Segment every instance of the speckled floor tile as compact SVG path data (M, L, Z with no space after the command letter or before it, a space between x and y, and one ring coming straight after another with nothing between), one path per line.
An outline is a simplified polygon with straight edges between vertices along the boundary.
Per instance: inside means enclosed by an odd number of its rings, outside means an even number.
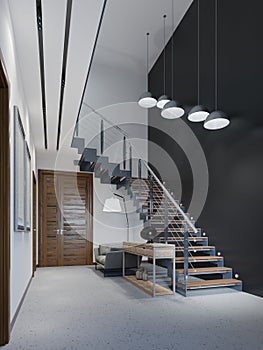
M152 298L120 277L104 278L100 271L95 271L93 267L63 267L61 268L42 268L37 271L13 329L10 343L2 349L7 350L81 350L85 349L94 350L113 350L153 349L164 350L168 349L199 350L252 350L263 349L263 299L244 293L228 290L224 293L219 294L213 291L208 295L202 295L185 298L179 295Z

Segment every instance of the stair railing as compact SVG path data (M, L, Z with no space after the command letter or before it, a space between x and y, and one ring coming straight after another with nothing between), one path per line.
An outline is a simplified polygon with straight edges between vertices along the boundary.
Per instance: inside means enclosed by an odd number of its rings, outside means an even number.
M165 194L173 204L184 219L188 227L192 229L194 233L197 233L198 231L192 223L188 217L181 208L169 192L164 186L159 179L155 174L151 168L149 166L147 162L143 160L144 165L152 176L161 188Z
M170 233L174 239L174 242L183 253L184 259L183 263L184 267L184 284L186 288L188 277L188 269L189 265L193 266L189 260L189 256L193 257L189 247L193 248L188 236L198 232L198 231L187 214L183 210L178 202L173 197L164 184L160 180L146 161L141 159L137 151L130 141L128 133L118 126L114 124L90 106L84 103L92 112L96 114L100 118L94 118L94 115L86 118L80 119L81 131L79 127L74 131L78 131L78 135L85 138L87 134L95 135L89 143L89 147L99 150L102 157L106 150L118 142L122 142L122 155L119 157L123 160L119 162L122 166L125 171L128 163L129 164L130 176L128 183L130 187L129 190L133 194L132 184L133 174L133 161L136 159L138 163L137 172L137 179L145 180L141 172L144 167L144 174L147 174L149 185L145 192L149 194L149 208L147 208L147 222L152 223L157 216L163 226L164 237L165 243L168 243L168 237ZM169 219L175 217L174 210L175 208L177 216L180 220ZM176 221L183 222L183 227ZM163 209L159 209L162 202ZM135 153L138 158L133 158ZM95 123L100 122L100 126ZM179 234L183 233L183 237ZM128 151L129 154L127 158Z

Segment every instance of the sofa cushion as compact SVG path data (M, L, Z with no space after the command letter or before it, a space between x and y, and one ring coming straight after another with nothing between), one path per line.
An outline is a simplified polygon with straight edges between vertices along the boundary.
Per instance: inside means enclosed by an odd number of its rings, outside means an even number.
M99 263L103 265L105 265L106 255L99 255L98 257L97 255L96 261Z
M111 249L111 248L107 246L101 245L99 247L99 251L100 255L105 255L112 250Z
M122 251L123 249L124 248L118 247L111 247L111 251Z

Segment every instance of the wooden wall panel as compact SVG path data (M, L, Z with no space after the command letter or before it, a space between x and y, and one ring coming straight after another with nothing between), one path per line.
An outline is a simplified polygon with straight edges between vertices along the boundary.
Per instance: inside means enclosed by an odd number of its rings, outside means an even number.
M40 171L39 175L41 192L40 193L40 230L41 266L67 266L92 264L93 244L93 227L92 223L93 217L93 208L92 204L93 200L93 176L90 174L44 171Z
M36 179L35 174L36 173L32 172L32 188L33 212L33 228L32 232L33 236L32 245L33 243L33 250L32 248L33 253L32 270L32 275L34 278L34 274L36 270L36 264L37 266L36 259L36 224L37 226L36 207L37 203L36 202Z
M3 345L9 342L10 332L10 215L10 161L9 138L9 104L8 85L1 59L0 61L0 138L0 345Z

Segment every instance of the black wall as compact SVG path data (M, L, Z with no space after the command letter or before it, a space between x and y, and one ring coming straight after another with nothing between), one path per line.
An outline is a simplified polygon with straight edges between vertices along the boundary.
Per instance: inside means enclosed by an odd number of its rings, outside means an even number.
M214 244L222 253L225 258L225 265L233 268L244 282L244 290L263 297L263 126L263 88L263 23L262 19L263 5L261 0L218 0L218 98L219 108L227 113L231 120L230 126L225 129L214 131L205 130L201 123L190 123L185 115L183 119L191 128L199 140L207 159L209 174L209 189L205 207L196 224L208 233L210 244ZM174 96L188 109L197 103L197 1L194 1L174 34ZM176 120L165 120L160 115L160 110L155 109L149 112L149 161L158 168L159 157L151 142L156 143L168 152L178 167L182 180L183 195L182 200L185 205L189 205L193 188L193 180L191 169L183 152L173 139L165 136L164 132L168 129L176 134L178 124ZM200 0L200 101L213 111L214 105L214 0ZM149 75L149 90L158 97L163 93L163 55L161 55ZM171 41L167 46L167 92L171 95ZM171 188L176 190L176 182L172 183L169 167L159 169L163 178L169 178Z

